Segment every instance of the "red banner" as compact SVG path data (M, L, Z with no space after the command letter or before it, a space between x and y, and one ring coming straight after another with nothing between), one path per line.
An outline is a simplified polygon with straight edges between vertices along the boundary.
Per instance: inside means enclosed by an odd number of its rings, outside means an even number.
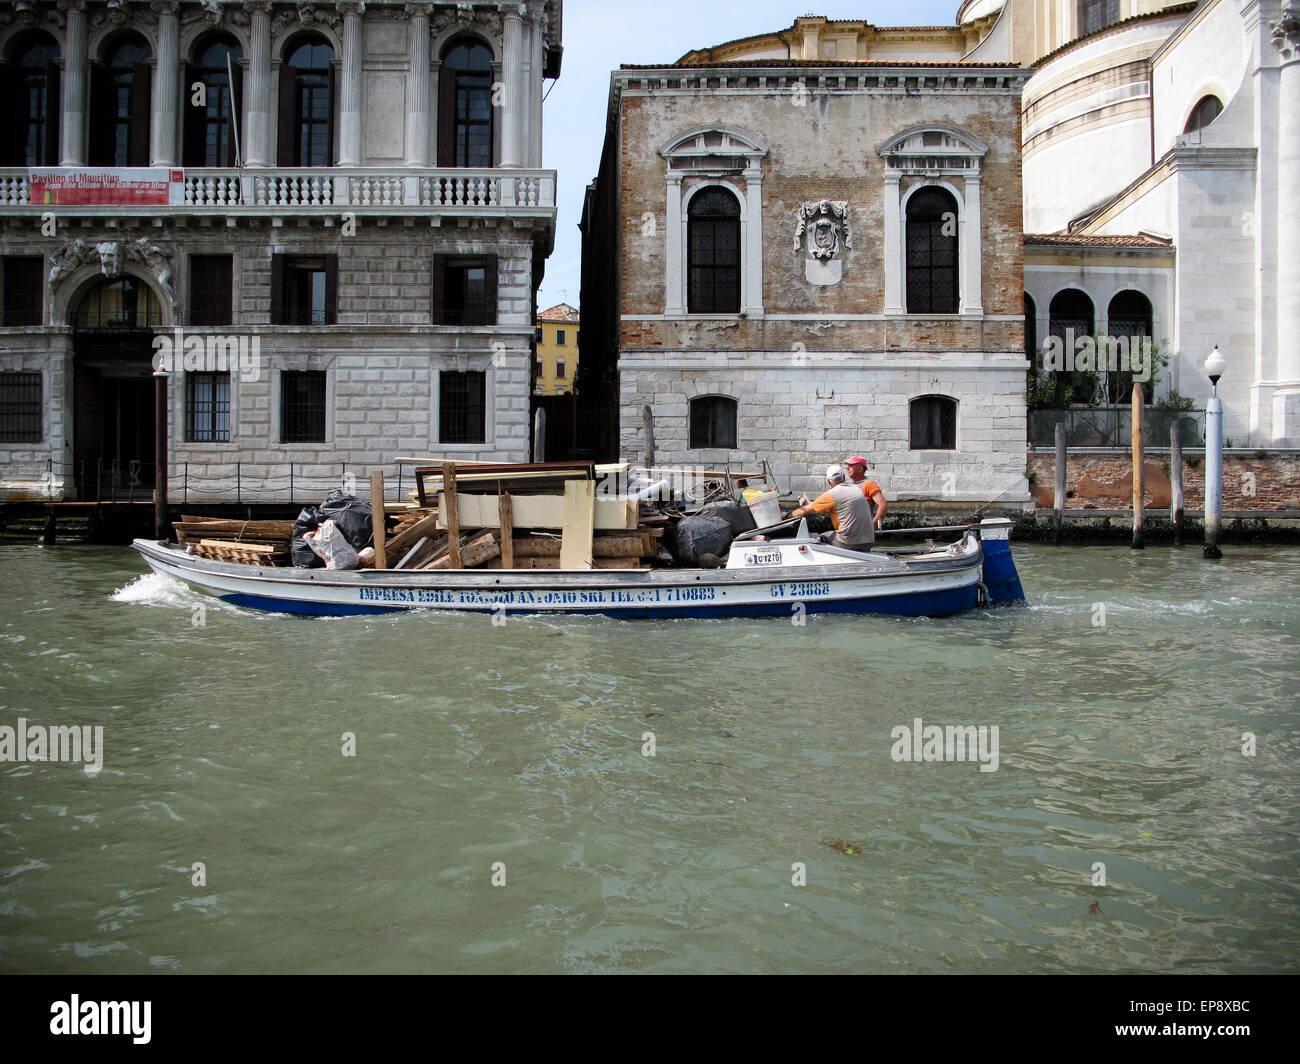
M162 168L113 168L91 169L69 168L36 168L29 171L29 203L35 205L118 206L162 206L183 204L183 170Z

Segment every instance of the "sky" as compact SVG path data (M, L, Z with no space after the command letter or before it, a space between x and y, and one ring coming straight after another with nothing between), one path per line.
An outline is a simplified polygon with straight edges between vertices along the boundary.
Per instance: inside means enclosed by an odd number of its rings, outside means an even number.
M558 171L558 213L555 251L548 261L538 300L539 311L563 302L579 306L581 248L578 228L585 189L597 172L603 142L611 72L624 63L650 64L674 62L688 51L747 36L789 28L800 15L812 14L841 19L862 19L878 25L953 25L961 0L659 0L632 3L628 0L564 0L562 73L556 82L548 82L544 116L544 166Z

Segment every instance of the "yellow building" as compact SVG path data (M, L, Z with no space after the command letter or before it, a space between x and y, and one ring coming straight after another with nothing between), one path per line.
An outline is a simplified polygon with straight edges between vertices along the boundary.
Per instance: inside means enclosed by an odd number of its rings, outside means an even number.
M579 329L580 315L578 309L562 303L540 313L537 317L535 395L563 395L571 392L579 357Z

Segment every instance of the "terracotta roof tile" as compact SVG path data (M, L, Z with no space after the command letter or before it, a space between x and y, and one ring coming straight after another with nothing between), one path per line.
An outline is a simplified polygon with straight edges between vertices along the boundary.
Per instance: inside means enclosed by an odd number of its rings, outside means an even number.
M1172 241L1143 234L1131 235L1075 235L1053 234L1024 234L1024 246L1106 247L1168 248L1173 246Z
M559 324L580 324L580 312L575 308L563 302L539 313L537 318L539 322Z

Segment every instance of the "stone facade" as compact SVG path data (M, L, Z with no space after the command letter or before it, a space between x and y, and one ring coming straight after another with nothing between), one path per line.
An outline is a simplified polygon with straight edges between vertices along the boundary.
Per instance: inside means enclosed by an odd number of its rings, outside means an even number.
M620 414L616 450L628 461L645 457L642 407L653 409L657 464L716 467L769 460L781 479L802 491L817 488L825 465L859 451L876 462L871 473L890 497L1019 502L1029 500L1024 474L1025 378L1018 97L1026 72L993 66L819 63L788 66L774 63L622 69L615 76L602 174L588 195L587 244L615 239L618 291L600 292L607 269L584 280L584 375L592 369L592 339L605 337L607 362L616 363ZM730 189L741 205L742 305L738 313L691 313L685 305L685 219L690 198L709 186ZM906 202L919 189L941 187L953 197L960 263L960 306L952 313L909 313L904 304ZM737 402L737 445L723 449L690 446L690 400L711 394ZM957 402L955 448L911 449L911 402L924 396L947 396ZM799 225L825 201L845 207L849 240L824 234L835 271L829 280ZM617 307L617 322L600 319L604 305Z
M201 365L178 360L168 384L169 476L175 500L187 478L191 501L287 501L291 464L299 501L338 485L342 468L363 476L405 454L516 461L529 460L535 294L555 233L555 174L540 167L542 79L558 74L561 4L555 0L520 3L211 4L73 3L0 6L0 57L11 57L14 42L34 30L48 35L62 55L62 170L86 169L86 68L117 30L138 32L152 54L151 165L178 167L184 103L176 76L204 33L227 33L242 49L244 168L183 168L182 201L163 206L62 206L51 213L29 201L29 168L0 169L0 257L41 259L40 324L0 327L0 373L39 372L43 403L40 441L0 442L0 480L38 483L47 497L91 497L109 490L83 465L89 426L78 406L78 371L96 344L95 379L151 377L152 337L218 336L258 353L252 371L230 372L229 441L187 443L187 375ZM331 165L306 168L278 164L279 73L288 49L307 31L319 35L332 47ZM491 167L438 167L440 57L448 43L470 38L492 54ZM277 255L334 260L334 319L310 324L275 324L273 264ZM122 276L148 288L158 308L155 322L120 339L121 357L105 354L111 331L76 328L78 309L97 285ZM495 314L487 324L441 324L442 257L488 261ZM284 373L307 370L325 374L325 439L309 443L282 443L281 388ZM486 403L483 440L451 443L441 437L440 374L484 372ZM191 273L199 255L231 256L233 324L204 327L191 324ZM161 255L98 254L100 245L130 250L143 237ZM114 456L153 463L150 427L135 450Z

